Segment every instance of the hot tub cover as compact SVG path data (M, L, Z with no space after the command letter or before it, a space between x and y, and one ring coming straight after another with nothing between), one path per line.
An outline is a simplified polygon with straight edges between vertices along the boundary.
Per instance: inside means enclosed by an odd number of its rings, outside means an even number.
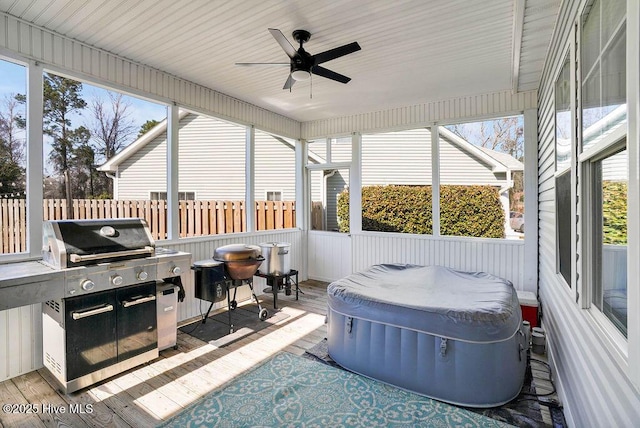
M520 327L521 317L517 294L510 281L484 272L463 272L440 266L423 266L407 264L380 264L361 272L352 274L328 285L328 304L331 309L348 316L393 325L447 338L475 342L490 342L506 340L514 335Z

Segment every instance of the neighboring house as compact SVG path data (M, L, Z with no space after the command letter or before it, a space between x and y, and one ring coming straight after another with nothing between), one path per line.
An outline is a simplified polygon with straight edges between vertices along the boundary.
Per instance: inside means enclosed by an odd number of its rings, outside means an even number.
M180 159L179 172L179 197L185 199L220 199L243 200L245 192L244 166L246 129L241 126L181 110L179 132ZM362 135L362 184L366 186L394 184L411 185L431 185L431 131L427 127L413 130ZM440 184L477 185L489 185L498 187L505 214L505 230L509 231L509 192L513 184L512 173L523 170L523 164L509 155L473 145L443 127L439 127L440 139ZM98 168L114 179L114 199L166 199L166 121L163 121ZM262 132L255 132L255 198L259 200L270 199L295 200L295 167L294 142ZM348 169L326 171L311 177L312 200L323 203L323 230L337 230L338 226L336 211L338 194L350 185ZM331 140L331 162L349 162L351 153L351 139ZM323 163L327 161L325 141L309 143L308 163Z
M180 160L179 168L179 196L189 199L243 200L245 193L245 152L246 128L238 125L181 110L179 130ZM114 199L166 199L166 148L166 121L163 121L98 168L114 180ZM274 199L285 200L295 200L294 141L256 131L255 146L255 199L260 200Z
M367 134L362 136L362 185L431 185L432 168L431 155L431 132L429 128L420 128L410 130L376 134ZM460 185L490 185L498 188L505 215L505 230L510 233L509 218L509 192L513 185L512 172L524 171L523 163L509 155L473 145L444 127L439 127L440 143L440 183ZM326 230L336 230L338 226L335 210L337 196L349 183L348 170L341 170L326 177L327 182L323 185L328 189L325 204L326 208ZM349 160L351 146L349 138L348 144L338 142L332 145L331 157L333 161ZM317 143L313 143L310 150L314 150Z

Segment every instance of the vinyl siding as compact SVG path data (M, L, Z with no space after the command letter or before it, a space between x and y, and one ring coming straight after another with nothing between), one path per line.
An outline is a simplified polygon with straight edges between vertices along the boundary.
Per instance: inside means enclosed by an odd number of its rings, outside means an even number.
M565 2L561 6L558 25L551 45L539 91L538 169L539 229L539 290L543 311L543 324L547 332L548 348L565 414L571 426L582 427L636 427L640 418L640 394L625 373L625 369L617 364L612 356L614 352L611 342L603 339L593 319L586 310L581 309L556 270L556 248L554 158L554 80L561 65L569 42L569 32L575 20L579 18L579 2ZM630 360L628 364L638 364Z
M430 185L432 172L431 151L431 131L426 128L417 128L412 130L362 135L362 186L373 185L399 184L406 185ZM458 184L467 185L476 184L500 186L504 183L504 173L501 177L493 173L490 166L483 161L440 136L440 179L442 184Z
M179 141L179 192L195 192L196 199L222 199L243 200L245 196L245 171L246 127L200 115L188 114L180 120ZM266 191L283 191L283 200L295 200L295 149L292 141L281 141L266 133L257 131L255 139L255 196L258 201L264 199ZM118 199L149 199L149 191L166 191L166 133L163 133L122 163L119 167Z

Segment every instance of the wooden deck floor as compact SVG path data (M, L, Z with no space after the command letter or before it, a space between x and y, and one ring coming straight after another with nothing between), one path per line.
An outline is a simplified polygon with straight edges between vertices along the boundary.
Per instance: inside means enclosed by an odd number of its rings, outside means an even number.
M289 316L277 324L267 327L223 348L217 348L178 331L178 350L168 349L160 352L160 358L89 388L67 395L60 393L55 383L46 370L42 369L0 383L0 404L24 405L17 414L0 411L0 427L11 427L152 427L171 417L204 395L229 381L241 373L282 350L300 355L325 337L326 283L307 281L301 282L300 287L304 293L297 302L294 296L279 295L278 307ZM259 297L264 305L273 312L273 302L270 293ZM25 412L38 409L38 414Z
M300 355L323 339L326 334L325 318L326 310L326 283L315 281L306 281L299 285L304 293L297 302L293 296L279 296L278 305L289 317L223 348L218 348L178 331L178 350L168 349L160 352L160 358L89 388L68 395L60 393L55 383L46 370L42 369L0 383L0 403L5 404L25 405L20 413L7 413L0 411L0 427L150 427L158 425L209 392L228 382L241 373L282 350ZM260 297L264 306L272 310L272 298L269 293ZM30 406L39 413L26 413Z

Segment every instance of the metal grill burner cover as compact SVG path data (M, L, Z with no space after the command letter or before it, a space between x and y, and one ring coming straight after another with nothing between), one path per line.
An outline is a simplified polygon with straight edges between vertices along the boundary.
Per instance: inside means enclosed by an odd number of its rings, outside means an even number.
M214 252L213 259L224 263L229 277L235 280L246 280L251 279L258 269L264 258L261 254L261 250L260 246L240 244L233 244L216 248Z

